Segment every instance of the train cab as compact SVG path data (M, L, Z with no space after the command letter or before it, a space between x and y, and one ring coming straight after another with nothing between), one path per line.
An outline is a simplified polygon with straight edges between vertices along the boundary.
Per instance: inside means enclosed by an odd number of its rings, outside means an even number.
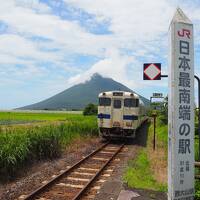
M143 120L143 116L145 115L144 110L144 105L142 101L140 100L138 95L134 93L121 91L107 91L109 92L104 92L99 94L98 117L98 123L100 136L106 138L111 137L135 137L135 132L136 130L140 125Z

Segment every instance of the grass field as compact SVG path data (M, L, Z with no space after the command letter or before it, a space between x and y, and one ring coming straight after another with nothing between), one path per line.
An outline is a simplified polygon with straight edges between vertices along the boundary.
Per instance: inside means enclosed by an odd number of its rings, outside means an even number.
M96 116L84 116L81 114L57 113L27 113L5 112L0 112L0 123L4 122L4 125L0 125L0 180L4 178L13 178L17 170L21 169L24 165L33 161L45 159L52 159L60 156L62 152L71 142L77 138L83 138L87 137L96 136L98 132ZM29 126L25 124L24 126L19 126L15 124L18 123L34 122L36 121L46 121L47 123L42 124L34 126ZM5 123L9 121L10 126L6 126ZM59 123L54 123L55 121L59 121Z
M81 119L82 115L81 116L81 112L41 112L16 112L10 111L12 112L0 112L0 125L6 125L22 123L26 123L44 121L59 121L72 120L76 120Z

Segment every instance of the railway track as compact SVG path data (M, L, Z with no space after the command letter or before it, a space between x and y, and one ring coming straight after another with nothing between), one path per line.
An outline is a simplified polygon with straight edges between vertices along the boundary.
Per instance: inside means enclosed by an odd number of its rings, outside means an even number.
M106 169L111 162L118 154L124 146L124 144L118 145L111 144L108 142L100 147L69 168L68 168L60 174L56 176L48 182L43 185L22 199L27 200L64 200L93 199L95 195L91 195L90 189L91 190L96 188L92 187L96 182L101 183L106 181L98 178L106 171Z

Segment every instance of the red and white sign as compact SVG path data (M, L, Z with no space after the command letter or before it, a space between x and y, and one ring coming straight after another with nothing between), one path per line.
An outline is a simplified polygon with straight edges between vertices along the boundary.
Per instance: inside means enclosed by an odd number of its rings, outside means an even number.
M161 80L161 64L159 63L147 63L143 65L145 66L144 67L143 80Z

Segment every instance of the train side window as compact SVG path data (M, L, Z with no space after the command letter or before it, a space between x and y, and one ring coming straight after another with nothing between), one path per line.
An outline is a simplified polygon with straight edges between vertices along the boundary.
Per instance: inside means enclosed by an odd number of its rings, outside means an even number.
M106 97L102 98L99 98L99 106L110 106L111 104L111 99L109 98L104 98Z
M139 107L139 99L133 99L127 98L129 99L124 99L124 107Z
M119 109L121 108L121 100L114 100L114 104L113 107Z

